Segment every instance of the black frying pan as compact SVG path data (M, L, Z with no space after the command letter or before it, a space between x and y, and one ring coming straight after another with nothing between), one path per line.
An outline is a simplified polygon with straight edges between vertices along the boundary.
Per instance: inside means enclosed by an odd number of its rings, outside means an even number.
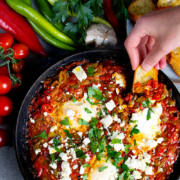
M66 65L71 63L74 61L79 61L85 59L83 58L87 59L92 62L93 61L101 60L105 59L112 58L116 60L117 64L124 66L128 69L128 89L130 89L132 85L133 72L132 72L128 56L125 51L124 49L118 49L114 50L94 50L81 53L68 57L58 62L54 65L49 68L37 79L28 92L23 101L20 109L17 121L16 129L15 134L15 145L17 158L21 171L23 175L25 180L31 180L35 179L33 175L34 171L30 157L30 154L28 149L27 138L26 140L27 128L26 128L28 117L28 107L32 99L41 88L41 81L45 80L47 77L52 76L57 72L58 67ZM180 112L180 95L177 90L176 88L166 75L162 72L160 70L159 75L159 81L164 83L167 85L168 89L172 89L173 94L173 98L177 100L177 106ZM180 155L174 167L174 172L170 175L169 179L175 180L179 178L180 176Z

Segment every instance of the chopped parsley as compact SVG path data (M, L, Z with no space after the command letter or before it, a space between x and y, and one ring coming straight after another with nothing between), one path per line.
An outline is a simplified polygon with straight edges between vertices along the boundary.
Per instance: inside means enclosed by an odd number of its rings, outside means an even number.
M76 156L81 159L85 159L86 157L85 153L81 150L80 149L76 149L75 152L76 152Z
M50 155L51 158L51 162L54 163L55 159L55 155L53 154Z
M72 98L74 104L76 101L77 101L75 97L74 96Z
M141 131L138 129L137 130L137 126L136 124L132 130L131 129L130 136L133 136L133 134L137 134Z
M92 67L88 67L87 70L88 77L89 76L93 76L95 71L96 70Z
M151 102L148 98L147 100L142 103L143 107L147 108L148 107L150 106Z
M103 167L99 167L99 172L101 172L108 168L108 166L101 166Z
M88 125L89 123L83 119L81 118L79 118L79 121L78 121L80 125Z
M131 120L128 122L132 123L136 123L138 121L136 120Z
M63 120L59 123L62 125L69 126L70 125L69 118L67 117L65 117L64 120Z
M91 114L93 112L87 108L84 108L85 112L89 114Z
M46 139L47 137L46 131L44 131L40 134L33 137L35 138L39 137L38 138Z
M116 139L116 138L112 140L111 143L112 144L121 144L122 143L121 139Z
M134 146L138 145L137 144L137 142L135 138L134 140Z
M72 136L68 130L64 129L64 131L67 136L70 140L72 140Z
M87 178L87 174L83 174L83 180L86 180Z
M153 112L151 108L148 108L147 117L146 116L147 120L150 120L151 118L151 113Z
M90 164L87 163L83 165L84 168L89 167L90 167Z
M125 145L125 154L127 155L128 154L130 150L128 149L132 146L130 144L126 144L128 145Z

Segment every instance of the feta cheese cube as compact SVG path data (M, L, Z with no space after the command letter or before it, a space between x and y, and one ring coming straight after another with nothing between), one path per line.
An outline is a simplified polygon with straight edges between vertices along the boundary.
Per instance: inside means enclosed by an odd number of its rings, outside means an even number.
M106 129L112 124L113 120L111 116L112 115L108 115L106 116L102 119L101 120L102 125L103 123L104 128L106 128Z
M90 139L89 138L85 138L83 141L83 143L86 147L90 142Z
M35 152L36 155L40 153L41 151L41 149L36 149Z
M106 108L110 111L112 111L116 106L113 100L111 100L105 104Z
M75 67L72 71L75 75L79 81L82 81L86 79L87 78L87 74L86 73L81 66L76 66L78 67Z

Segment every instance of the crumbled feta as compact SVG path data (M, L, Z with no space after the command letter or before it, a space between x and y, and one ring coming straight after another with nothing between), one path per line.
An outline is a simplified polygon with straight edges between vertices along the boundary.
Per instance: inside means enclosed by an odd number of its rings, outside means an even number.
M43 113L45 117L49 114L46 112Z
M49 164L52 169L57 169L57 165L54 161L54 163Z
M106 108L110 111L112 111L116 106L113 100L111 100L105 104Z
M96 84L98 85L94 84L92 86L93 88L97 88L101 87L101 84Z
M120 123L120 127L124 127L125 125L125 121L123 121Z
M137 179L141 179L142 177L140 172L138 171L133 171L133 174L132 175L135 180Z
M79 131L77 133L81 138L83 133Z
M118 95L120 92L119 88L116 88L116 94Z
M120 150L124 151L125 147L124 149L124 144L111 144L110 142L110 144L114 149L116 151L122 151Z
M30 118L30 121L33 125L35 122L36 121L32 118Z
M67 161L69 159L66 153L63 152L59 154L59 155L63 161Z
M48 147L48 143L46 141L43 145L44 148L47 148Z
M76 153L74 149L72 147L70 150L70 155L74 158L72 159L76 159Z
M47 96L47 100L50 100L51 97L49 96Z
M70 175L72 172L72 170L71 170L69 162L63 161L61 165L61 170L62 168L61 174L61 178L62 176L61 180L71 180Z
M112 76L114 79L115 77L116 84L119 84L121 88L122 87L125 87L126 86L126 82L125 78L122 74L118 74L116 71Z
M86 73L81 66L76 66L78 67L75 67L72 71L75 75L79 81L82 81L86 79L87 78L87 74Z
M88 162L90 161L90 157L89 154L86 154L86 156L85 161Z
M115 116L113 116L113 120L119 123L121 122L121 119L119 118L118 117L115 113Z
M153 170L152 166L146 166L145 173L147 175L153 175Z
M53 126L50 128L50 132L55 132L53 131L57 130L57 126Z
M52 154L56 152L56 151L53 147L49 146L48 148L49 152L49 154Z
M81 165L79 173L82 174L84 174L84 167L82 166Z
M89 138L85 138L83 141L83 143L86 147L90 142L90 139Z
M102 119L101 120L102 125L103 123L104 128L107 128L112 124L113 120L111 116L109 115L106 116Z
M41 149L36 149L35 152L36 155L40 153L41 151Z

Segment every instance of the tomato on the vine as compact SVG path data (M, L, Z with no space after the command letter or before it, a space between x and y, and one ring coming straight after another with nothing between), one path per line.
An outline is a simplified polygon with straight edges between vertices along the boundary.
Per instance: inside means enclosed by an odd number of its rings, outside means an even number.
M0 95L2 95L6 94L10 91L12 87L12 83L9 77L8 76L0 75Z
M16 44L12 47L14 51L14 58L17 59L26 59L24 58L28 57L29 53L29 47L24 44L18 43L20 44Z
M16 84L13 85L13 88L18 88L21 84L23 78L21 73L17 73L15 74L16 78L20 79L19 80Z
M1 67L0 68L0 75L5 75L9 76L8 67L7 66L3 66Z
M0 147L4 146L7 142L8 138L8 134L5 130L1 129L0 130Z
M17 73L20 73L21 72L24 65L24 60L20 60L18 63L12 64L12 70Z
M13 36L11 34L7 33L0 33L0 46L5 50L6 50L11 47L14 41Z
M8 116L12 111L12 107L13 103L12 102L8 97L4 96L0 96L0 116Z

